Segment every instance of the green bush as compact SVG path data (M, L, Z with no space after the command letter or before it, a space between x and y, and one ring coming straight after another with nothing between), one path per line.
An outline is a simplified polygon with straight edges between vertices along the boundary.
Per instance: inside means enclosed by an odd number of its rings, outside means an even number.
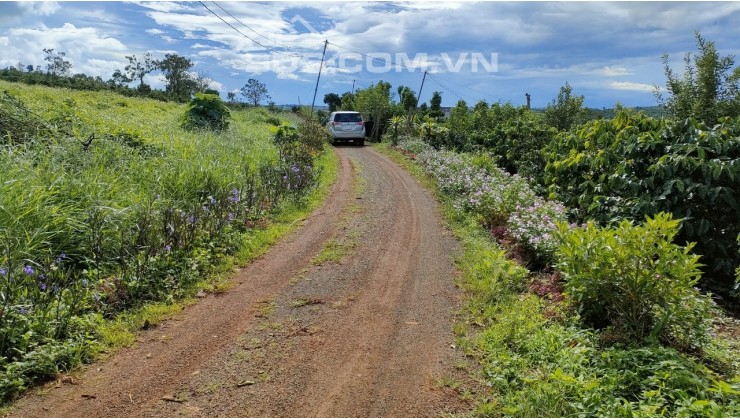
M218 95L202 93L195 93L194 97L188 104L187 109L182 123L184 128L191 129L206 129L220 131L228 128L231 115L229 110Z
M581 221L591 219L603 224L625 218L636 221L663 211L683 219L682 229L676 237L677 243L696 242L695 252L703 256L701 262L707 266L702 286L727 297L735 282L734 273L740 262L736 237L740 231L740 203L737 198L740 187L740 119L722 119L720 125L708 127L693 120L673 122L651 118L636 112L620 111L614 119L593 121L572 132L560 133L546 148L545 182L549 184L550 198L563 202Z
M692 243L683 248L672 242L679 229L680 221L672 219L669 214L660 213L640 226L634 226L628 221L623 221L613 228L600 228L591 223L581 229L575 229L563 224L558 225L562 244L556 252L557 267L564 276L566 293L572 298L585 322L596 328L608 328L618 340L633 342L659 340L680 349L691 349L703 345L708 338L711 301L694 288L701 275L697 256L691 254Z

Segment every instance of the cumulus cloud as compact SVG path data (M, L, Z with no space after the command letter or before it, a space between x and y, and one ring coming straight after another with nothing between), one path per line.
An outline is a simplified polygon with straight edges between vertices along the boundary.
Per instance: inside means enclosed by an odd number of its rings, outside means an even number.
M645 97L664 79L659 57L666 51L679 63L684 51L694 49L693 31L698 28L708 38L716 43L722 54L738 54L735 41L740 35L740 3L692 3L480 2L333 2L269 3L230 2L205 4L242 33L235 31L197 2L148 2L100 3L92 8L71 3L0 3L0 22L21 21L26 29L0 30L0 67L20 62L43 65L43 47L67 52L75 70L105 77L125 63L124 55L149 51L159 55L175 53L197 60L199 68L207 68L228 90L246 77L284 81L280 86L292 97L295 89L307 86L312 90L325 38L330 41L321 87L350 83L355 79L366 86L382 78L396 84L418 83L418 73L397 73L394 68L388 76L367 71L371 67L382 67L382 63L362 59L351 61L345 57L357 51L400 61L397 53L405 54L411 66L435 71L465 87L475 85L478 90L495 92L499 96L522 99L525 91L542 96L554 94L565 82L613 96ZM484 54L498 53L498 72L473 73L470 53ZM449 62L462 64L459 71L449 72ZM126 44L110 37L122 33ZM445 101L455 96L448 92Z
M129 50L125 45L118 40L99 33L97 29L89 27L78 28L68 22L58 28L48 28L43 25L39 28L18 28L10 29L5 36L0 36L0 47L4 52L0 59L0 68L19 62L36 65L44 65L43 60L44 56L43 49L50 48L58 52L65 52L67 59L73 64L72 73L82 72L92 76L100 76L105 79L110 77L113 71L118 68Z

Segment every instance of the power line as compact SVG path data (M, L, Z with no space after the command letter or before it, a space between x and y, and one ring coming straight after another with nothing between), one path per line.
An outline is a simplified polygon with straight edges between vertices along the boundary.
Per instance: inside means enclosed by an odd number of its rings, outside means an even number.
M223 22L240 34L246 38L250 40L261 47L273 52L287 56L295 57L299 58L303 58L303 56L299 54L291 53L292 54L285 53L281 51L276 50L272 47L266 46L245 34L228 22L207 6L201 1L198 2L211 13Z
M369 54L359 52L339 45L330 41L329 40L329 44L333 45L346 51L354 53L370 59L382 62L388 64L389 62L392 66L401 67L413 71L423 71L423 70L401 64L396 63L392 60L387 60L382 58L370 56Z
M461 100L465 100L460 95L443 84L430 73L428 73L428 76L436 83L444 89L450 93L457 97ZM473 98L467 95L462 95L467 97L470 99L474 100Z
M451 81L452 80L442 78L437 75L436 77L444 81L475 92L480 93L492 99L495 98L499 100L500 102L501 98L497 97L489 93L461 84Z
M273 43L281 46L285 48L289 49L293 48L269 38L250 27L234 16L220 5L214 1L211 2L218 7L229 16L242 25L259 36ZM323 41L322 43L321 45L323 45Z

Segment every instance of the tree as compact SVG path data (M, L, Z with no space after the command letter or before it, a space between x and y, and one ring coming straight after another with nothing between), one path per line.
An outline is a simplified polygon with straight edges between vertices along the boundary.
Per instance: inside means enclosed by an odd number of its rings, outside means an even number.
M444 117L444 113L441 109L441 103L442 101L441 92L435 91L430 101L430 105L428 115L430 118L437 119Z
M129 64L124 67L125 74L129 81L138 80L140 81L139 90L143 90L144 83L143 78L148 74L157 69L157 61L152 58L151 54L147 52L140 61L135 55L125 57L129 60Z
M351 111L355 110L355 103L356 95L353 93L348 91L341 95L341 109L344 110Z
M46 55L44 59L47 63L47 69L48 73L57 76L69 76L71 72L72 64L69 60L65 59L67 53L61 52L54 53L54 49L42 49Z
M655 92L658 103L663 106L671 117L682 120L693 117L711 126L717 123L719 118L725 116L734 117L740 115L740 67L736 67L731 73L735 58L731 55L720 58L714 42L706 41L698 31L695 35L699 52L695 55L688 51L684 57L685 71L682 79L676 76L668 63L669 56L666 52L662 58L666 79L666 90L670 96L664 99L657 86Z
M229 103L234 103L236 100L236 92L232 91L231 91L227 93L227 96Z
M425 102L419 106L417 114L420 118L428 114L429 112L429 107L427 103Z
M192 80L194 81L195 87L196 92L201 92L208 93L207 90L209 90L211 85L214 81L206 71L199 70L195 73L195 77L191 75Z
M193 65L192 61L176 54L166 54L165 59L157 62L157 68L163 72L167 80L166 91L171 98L180 101L184 102L189 100L191 95L195 90L195 84L189 75L188 71Z
M116 85L123 85L128 83L132 81L128 76L117 69L118 70L115 70L112 76L112 79Z
M462 99L457 102L456 106L451 109L449 118L448 119L446 125L452 132L461 133L468 133L472 128L471 124L472 120L470 117L470 112L466 102Z
M409 88L409 87L401 85L397 90L399 97L399 103L403 111L407 112L411 109L416 107L417 99L414 91Z
M269 100L268 90L264 84L255 79L250 78L246 84L240 89L242 95L254 106L258 106L261 101L266 99Z
M361 112L367 121L372 121L374 122L370 136L377 140L382 135L382 129L381 125L386 124L391 114L392 107L391 102L390 84L381 80L376 84L372 85L366 89L360 90L356 93L355 104L357 111Z
M338 94L334 93L329 93L324 96L324 103L329 106L329 112L333 112L339 110L342 104L342 98Z
M572 87L567 83L561 88L556 101L554 101L547 106L544 113L544 119L545 123L555 128L559 131L566 131L583 120L583 106L584 96L572 96Z

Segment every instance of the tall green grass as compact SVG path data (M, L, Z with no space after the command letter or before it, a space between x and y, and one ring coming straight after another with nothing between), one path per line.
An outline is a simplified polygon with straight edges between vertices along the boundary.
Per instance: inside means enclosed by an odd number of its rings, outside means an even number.
M180 105L99 93L26 86L0 82L0 90L6 90L30 109L29 117L46 123L46 135L20 141L10 137L0 140L0 339L0 399L8 399L34 381L87 359L102 340L116 342L117 329L109 324L123 311L135 311L151 302L173 303L194 293L206 279L234 255L243 260L263 249L288 228L269 229L274 221L299 216L322 195L315 190L320 180L329 182L336 163L325 151L311 165L280 152L273 141L276 117L259 108L234 112L231 127L219 133L183 131L178 124L186 108ZM311 182L291 183L296 173L310 177Z

